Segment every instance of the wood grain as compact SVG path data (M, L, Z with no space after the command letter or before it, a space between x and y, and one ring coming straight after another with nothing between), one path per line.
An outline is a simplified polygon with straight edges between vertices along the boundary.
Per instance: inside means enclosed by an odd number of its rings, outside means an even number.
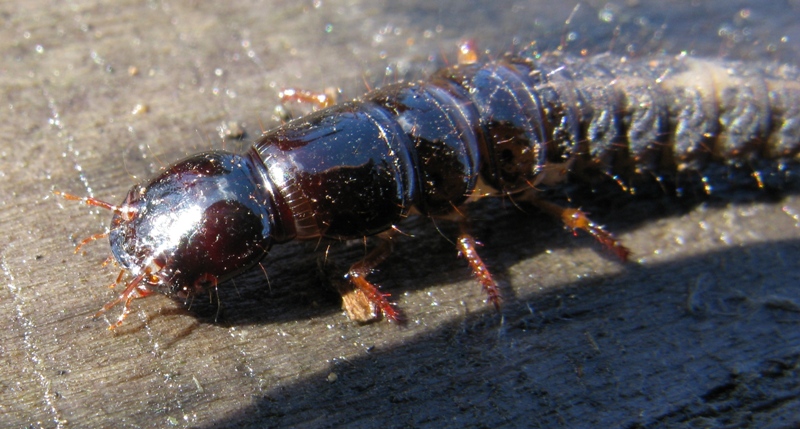
M106 243L93 244L83 256L71 254L75 242L107 226L108 214L53 198L51 191L58 190L118 201L132 184L191 151L220 146L216 128L226 121L238 121L252 137L264 126L272 126L271 111L280 87L344 87L350 95L400 75L415 76L439 65L461 37L472 37L497 53L535 39L543 49L556 47L567 34L575 51L634 50L796 62L800 13L793 2L711 1L689 6L647 0L604 10L605 2L583 2L570 26L563 28L575 2L377 2L355 1L287 2L277 1L210 4L200 2L7 2L0 5L0 86L4 95L0 149L0 269L5 287L0 288L0 427L567 427L788 427L799 423L800 299L800 232L792 215L800 212L800 201L792 195L776 203L742 201L685 208L658 199L597 214L634 251L634 262L620 265L586 237L574 238L545 216L528 216L499 201L475 208L475 233L486 244L481 253L503 285L506 304L500 316L483 304L482 293L449 243L426 221L406 227L416 236L405 240L377 276L411 321L404 327L383 323L361 326L348 322L339 309L335 293L320 280L313 246L294 244L275 249L266 262L269 285L259 269L245 275L222 293L223 311L215 324L216 307L197 302L191 312L161 296L137 302L129 321L114 334L89 317L114 295L105 287L114 277L113 270L98 267L108 254ZM333 262L344 265L364 254L362 245L337 246Z

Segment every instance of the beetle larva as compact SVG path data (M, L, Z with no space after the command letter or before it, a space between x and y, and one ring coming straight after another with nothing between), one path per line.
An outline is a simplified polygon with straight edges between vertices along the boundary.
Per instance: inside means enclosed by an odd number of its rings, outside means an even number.
M108 235L114 256L122 269L118 281L128 276L124 291L97 314L124 302L124 311L114 326L121 324L133 299L159 292L182 299L206 291L261 261L273 245L293 240L348 239L377 236L383 242L364 259L353 265L346 276L356 295L349 308L368 307L358 318L367 320L381 313L389 319L399 319L399 312L366 277L390 253L393 227L412 213L464 223L467 203L486 196L524 198L562 219L568 227L586 230L625 260L628 250L580 211L561 207L543 198L540 189L553 189L568 183L610 178L630 193L643 192L642 184L655 179L680 193L693 176L703 178L720 169L729 172L726 180L749 181L765 187L784 180L781 166L793 163L800 147L800 88L797 68L778 64L756 64L679 56L662 56L634 59L604 55L586 58L554 54L510 56L488 63L461 64L440 70L427 81L395 83L370 92L359 99L325 108L265 133L242 154L214 151L201 153L174 164L149 181L133 187L121 205L61 194L114 212L110 231L87 239L83 243ZM475 240L464 230L455 243L484 288L492 305L499 306L500 298L496 283L477 253Z

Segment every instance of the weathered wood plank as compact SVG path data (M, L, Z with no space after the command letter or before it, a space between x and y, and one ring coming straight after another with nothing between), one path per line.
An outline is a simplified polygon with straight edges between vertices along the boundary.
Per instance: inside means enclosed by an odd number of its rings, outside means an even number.
M515 36L554 48L574 4L531 1L411 3L330 1L314 4L273 1L229 4L112 2L4 3L0 32L0 83L5 99L0 146L0 226L0 265L5 286L0 289L0 357L0 427L63 427L374 426L519 427L790 426L798 421L798 357L800 349L798 275L800 235L790 214L800 212L800 202L793 196L779 204L751 203L662 213L643 204L599 215L634 250L636 261L625 266L606 256L588 237L574 239L544 216L529 218L497 203L476 210L476 234L487 244L482 253L503 283L507 304L500 318L482 304L482 294L451 247L430 225L409 227L418 237L406 241L378 275L411 321L405 328L383 323L360 327L347 322L315 271L317 257L299 244L275 250L267 263L271 289L258 270L237 280L235 289L223 293L224 313L219 324L193 316L162 297L143 300L117 334L88 319L112 294L104 287L114 275L97 267L108 253L104 242L88 247L86 256L72 256L71 243L105 227L109 216L52 198L53 188L117 201L134 181L188 152L218 144L215 127L224 121L241 121L252 136L269 117L280 86L343 86L356 95L364 80L378 84L387 62L428 67L427 57L447 53L463 35L502 51ZM585 3L569 28L580 35L573 47L602 52L619 24L624 29L616 41L631 41L636 16L650 19L641 49L692 50L701 55L729 54L745 59L796 58L800 13L789 5L718 1L690 7L643 0L638 7L620 6L611 24L600 21L600 11ZM339 264L361 256L361 246L339 251ZM662 43L651 35L664 21L668 26ZM131 115L138 104L148 105L149 113ZM646 221L630 223L641 211Z

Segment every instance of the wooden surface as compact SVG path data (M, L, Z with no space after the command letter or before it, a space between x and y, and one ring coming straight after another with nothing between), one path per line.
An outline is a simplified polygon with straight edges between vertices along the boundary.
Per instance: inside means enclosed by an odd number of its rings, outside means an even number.
M53 189L119 202L132 184L188 153L221 145L216 128L226 121L238 121L252 137L269 125L277 91L285 85L316 89L339 85L355 96L368 84L417 75L453 59L457 40L470 36L496 53L535 39L543 49L555 48L566 35L574 52L686 52L713 57L799 62L800 12L796 2L622 2L604 10L605 2L585 2L566 27L574 2L378 2L322 0L207 5L203 2L7 2L0 5L0 87L3 93L0 150L0 276L0 427L436 427L790 427L800 423L800 314L798 198L791 195L777 203L706 204L685 209L652 201L597 214L635 252L632 263L615 262L587 237L574 238L547 217L525 215L499 202L480 205L475 212L475 234L486 244L481 252L501 282L507 303L499 316L484 305L482 293L449 243L426 221L407 227L417 237L404 240L376 277L410 319L405 327L384 323L360 326L345 320L334 293L320 281L313 247L293 244L275 248L266 263L270 286L259 269L245 275L222 291L223 312L214 324L215 307L196 305L200 316L161 296L137 302L128 322L114 334L89 317L111 298L112 270L99 267L109 253L105 241L89 246L83 256L71 254L75 242L107 226L110 214L53 198ZM345 265L364 253L360 244L337 247L334 262Z

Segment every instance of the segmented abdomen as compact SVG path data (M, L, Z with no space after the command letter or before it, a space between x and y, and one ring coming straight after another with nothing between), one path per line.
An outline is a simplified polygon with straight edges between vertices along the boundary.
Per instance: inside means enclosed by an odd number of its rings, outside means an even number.
M484 175L493 186L506 192L513 192L533 184L558 182L565 169L577 174L598 171L626 184L640 174L665 176L687 170L702 171L711 164L735 165L795 157L800 150L800 77L797 67L775 64L757 64L680 56L674 57L662 56L634 59L604 55L585 58L551 54L537 58L508 57L491 64L458 66L442 70L434 80L438 85L457 86L468 92L480 114L487 143Z
M632 192L644 192L656 177L659 187L672 182L678 192L697 185L711 188L708 178L722 171L725 185L758 177L764 184L783 177L774 173L777 159L788 160L800 152L800 86L796 67L696 59L684 56L629 59L607 55L581 58L553 54L536 58L511 56L485 64L459 65L443 69L424 82L392 84L366 94L361 99L320 110L264 134L253 147L271 175L268 180L284 203L298 238L311 239L318 237L355 238L385 231L415 210L425 215L447 216L471 196L513 193L529 189L556 186L570 178L592 182L609 178ZM765 164L772 166L768 175L757 170Z

